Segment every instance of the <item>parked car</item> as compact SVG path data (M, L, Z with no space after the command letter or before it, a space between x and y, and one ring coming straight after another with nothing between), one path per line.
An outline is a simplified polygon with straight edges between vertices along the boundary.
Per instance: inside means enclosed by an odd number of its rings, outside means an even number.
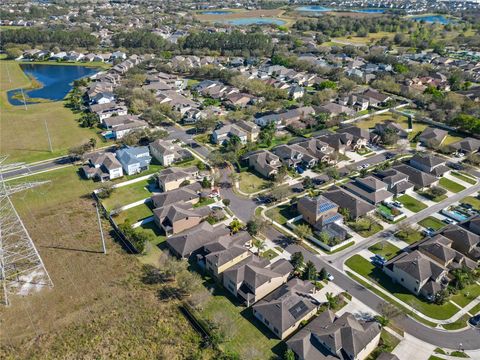
M428 236L432 236L435 232L436 231L432 228L428 228L423 231L424 235Z
M441 220L447 224L456 224L456 221L452 220L454 219L447 218L443 218L445 219Z
M398 208L403 208L403 204L398 201L394 201L392 202L393 206L394 206Z
M465 167L461 164L452 162L448 162L447 165L448 166L453 169L458 170L463 170L464 168Z
M331 274L327 272L327 278L329 281L333 281L334 280L334 276Z
M468 321L471 326L478 328L480 328L480 313L479 315L473 316L473 317L468 320L470 321Z
M384 257L378 254L377 254L372 257L372 263L375 265L382 266L386 263L387 259Z
M303 174L305 170L301 167L299 165L296 169L296 170L298 174Z

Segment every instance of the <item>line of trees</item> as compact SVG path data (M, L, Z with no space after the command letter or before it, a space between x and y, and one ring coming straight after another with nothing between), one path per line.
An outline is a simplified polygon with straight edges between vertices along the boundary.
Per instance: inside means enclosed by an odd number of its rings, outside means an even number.
M61 30L47 29L35 27L12 30L13 29L8 29L2 32L2 40L0 46L4 49L11 46L11 44L25 44L34 47L38 45L42 45L48 47L58 46L64 49L72 49L80 47L85 48L90 48L98 45L98 39L87 31L79 30Z

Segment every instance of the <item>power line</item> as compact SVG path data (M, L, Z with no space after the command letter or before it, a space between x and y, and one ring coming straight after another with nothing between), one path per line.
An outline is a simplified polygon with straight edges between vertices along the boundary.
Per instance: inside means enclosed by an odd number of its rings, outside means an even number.
M53 152L52 148L52 144L50 135L48 127L46 118L45 117L44 122L45 126L48 139L49 147L51 153Z

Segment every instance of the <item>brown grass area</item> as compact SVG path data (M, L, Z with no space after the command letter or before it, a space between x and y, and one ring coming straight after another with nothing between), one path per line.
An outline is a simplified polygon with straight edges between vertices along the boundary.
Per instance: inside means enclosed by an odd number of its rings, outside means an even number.
M94 207L91 200L86 196L95 185L91 182L79 181L75 169L71 167L35 176L39 180L51 180L51 183L22 194L15 195L14 202L40 253L55 286L24 297L11 297L12 306L0 309L1 314L0 359L164 359L183 359L197 351L199 339L186 320L179 312L175 301L162 302L157 299L158 286L146 286L141 281L141 264L131 255L126 254L111 236L107 236L108 255L101 253L101 245ZM108 235L109 225L104 222L104 230Z
M275 9L265 10L243 11L235 11L231 13L215 15L210 14L205 14L197 13L196 16L199 20L204 21L222 21L230 19L244 18L259 17L275 17L280 16L283 12L283 10Z

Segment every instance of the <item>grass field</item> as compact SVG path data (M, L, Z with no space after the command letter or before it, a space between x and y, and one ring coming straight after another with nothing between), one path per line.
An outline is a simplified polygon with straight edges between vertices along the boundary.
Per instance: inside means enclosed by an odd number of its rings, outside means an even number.
M430 216L426 218L417 223L425 228L431 228L435 230L438 230L447 225L440 220L434 217Z
M262 177L251 172L245 172L240 172L239 186L240 190L245 193L254 193L267 188L270 186L271 182L262 178Z
M416 213L427 208L427 205L426 205L414 198L410 196L405 194L396 199L400 202L409 210Z
M423 236L420 232L416 231L409 234L404 233L403 231L400 231L396 233L395 236L403 241L407 242L408 244L412 244L419 241L423 238Z
M146 285L141 282L142 274L141 264L132 255L128 255L109 233L110 226L104 223L108 255L101 253L101 244L96 215L92 200L87 196L97 184L86 181L80 181L74 167L66 168L34 176L28 180L51 180L49 184L15 195L13 200L20 215L24 221L54 283L54 287L22 298L11 296L11 307L2 307L2 330L0 359L13 359L124 358L128 351L129 357L147 359L171 357L174 353L178 359L192 357L198 350L200 339L180 312L176 301L158 301L157 294L163 285Z
M26 110L21 106L13 106L8 103L6 92L11 89L31 87L32 82L23 72L17 62L1 60L0 65L0 105L1 109L0 124L0 153L9 155L9 162L23 161L30 162L43 160L67 154L70 147L84 143L91 138L95 138L100 142L101 140L96 130L80 127L76 120L79 116L64 106L64 102L54 102L28 105ZM53 152L50 152L45 124L46 120L51 139Z
M461 203L464 203L469 204L474 208L477 210L480 210L480 199L477 197L469 196L461 200Z
M117 224L121 224L127 220L132 224L133 224L146 218L153 216L152 210L148 204L142 204L126 210L121 212L115 217L115 221Z
M378 32L376 33L370 33L365 37L349 36L332 38L333 43L334 42L338 42L347 43L355 45L366 45L374 42L384 37L386 37L390 39L392 39L395 34L394 33L382 32Z
M298 211L297 211L295 206L292 206L288 204L283 205L277 206L267 211L266 210L266 215L273 220L283 225L290 219L295 217L299 215Z
M479 296L480 296L480 285L479 285L475 283L465 287L462 291L457 294L452 296L450 299L461 307L464 307Z
M375 254L376 254L380 255L384 257L388 260L392 258L397 255L400 251L400 249L392 244L386 241L382 241L369 247L368 250L369 250Z
M451 172L451 175L458 178L463 181L470 184L474 185L476 184L476 180L469 176L467 176L458 172Z
M393 283L389 277L380 269L372 264L360 255L355 255L344 262L348 267L363 276L373 281L399 299L426 315L432 318L441 320L449 318L459 311L459 309L451 303L447 302L443 305L438 305L426 302L417 297L399 285Z
M457 193L466 189L463 185L458 184L451 180L444 177L440 179L439 184L442 187L452 192Z
M119 208L119 207L130 204L137 201L150 197L152 194L148 189L149 184L147 180L143 180L135 183L117 188L112 193L109 198L102 200L103 204L108 211Z

